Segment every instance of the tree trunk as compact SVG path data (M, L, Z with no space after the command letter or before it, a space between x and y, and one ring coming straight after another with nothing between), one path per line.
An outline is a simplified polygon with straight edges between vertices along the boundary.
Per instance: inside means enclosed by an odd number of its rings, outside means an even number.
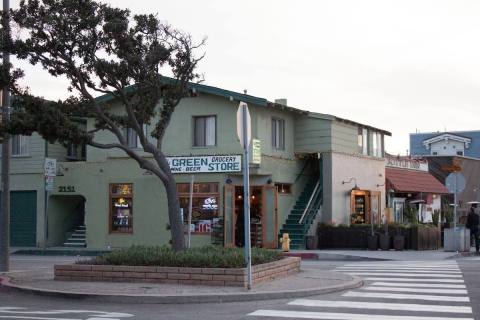
M185 243L183 226L183 222L181 218L180 211L180 207L177 195L176 188L176 184L172 174L168 172L168 181L164 184L166 189L168 205L168 211L170 226L171 227L172 249L175 251L180 251L185 249Z

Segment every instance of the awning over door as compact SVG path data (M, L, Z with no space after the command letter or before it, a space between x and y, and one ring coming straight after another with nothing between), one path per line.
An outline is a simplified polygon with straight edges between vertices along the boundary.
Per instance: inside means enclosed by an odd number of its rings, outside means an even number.
M419 192L437 194L447 194L449 193L445 186L435 178L431 174L427 172L408 170L386 167L386 178L388 187L393 189L397 192L408 192L415 193Z

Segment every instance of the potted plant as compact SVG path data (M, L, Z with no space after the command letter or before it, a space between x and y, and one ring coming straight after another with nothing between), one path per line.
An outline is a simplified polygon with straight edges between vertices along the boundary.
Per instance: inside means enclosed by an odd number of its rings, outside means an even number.
M370 225L371 229L370 233L367 238L367 242L368 250L378 250L378 236L374 231L373 220Z
M398 226L395 226L395 233L393 241L393 246L396 251L400 251L404 250L405 246L405 236L402 234L400 225L396 225Z
M384 226L384 233L382 234L380 234L379 239L380 249L383 250L389 250L390 248L390 236L388 230L388 223L385 219Z

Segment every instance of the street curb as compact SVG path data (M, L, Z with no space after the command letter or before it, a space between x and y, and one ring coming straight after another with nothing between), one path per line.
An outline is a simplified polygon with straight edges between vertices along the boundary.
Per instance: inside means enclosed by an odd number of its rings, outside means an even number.
M9 289L25 293L51 297L73 299L83 299L81 300L93 299L97 301L121 303L144 304L175 304L198 303L240 302L249 301L296 298L332 293L360 287L363 285L363 281L358 277L352 275L353 280L337 285L308 289L278 291L262 292L229 293L217 294L185 295L127 295L117 294L113 295L107 294L96 294L40 289L26 286L22 286L13 284L8 276L0 276L0 287L5 287Z
M447 259L456 259L470 257L476 256L480 256L480 254L476 252L460 252L456 254L446 258Z

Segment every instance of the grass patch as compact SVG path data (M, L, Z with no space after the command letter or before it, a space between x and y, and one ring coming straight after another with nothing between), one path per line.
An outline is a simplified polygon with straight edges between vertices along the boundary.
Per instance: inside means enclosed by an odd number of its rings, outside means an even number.
M244 255L243 248L226 248L219 246L208 246L190 249L185 251L175 252L166 246L133 246L128 248L116 250L96 257L92 259L77 261L76 264L111 265L148 266L181 267L227 268L240 268L244 267ZM257 248L252 248L252 265L261 264L276 261L281 259L282 255L280 251Z

